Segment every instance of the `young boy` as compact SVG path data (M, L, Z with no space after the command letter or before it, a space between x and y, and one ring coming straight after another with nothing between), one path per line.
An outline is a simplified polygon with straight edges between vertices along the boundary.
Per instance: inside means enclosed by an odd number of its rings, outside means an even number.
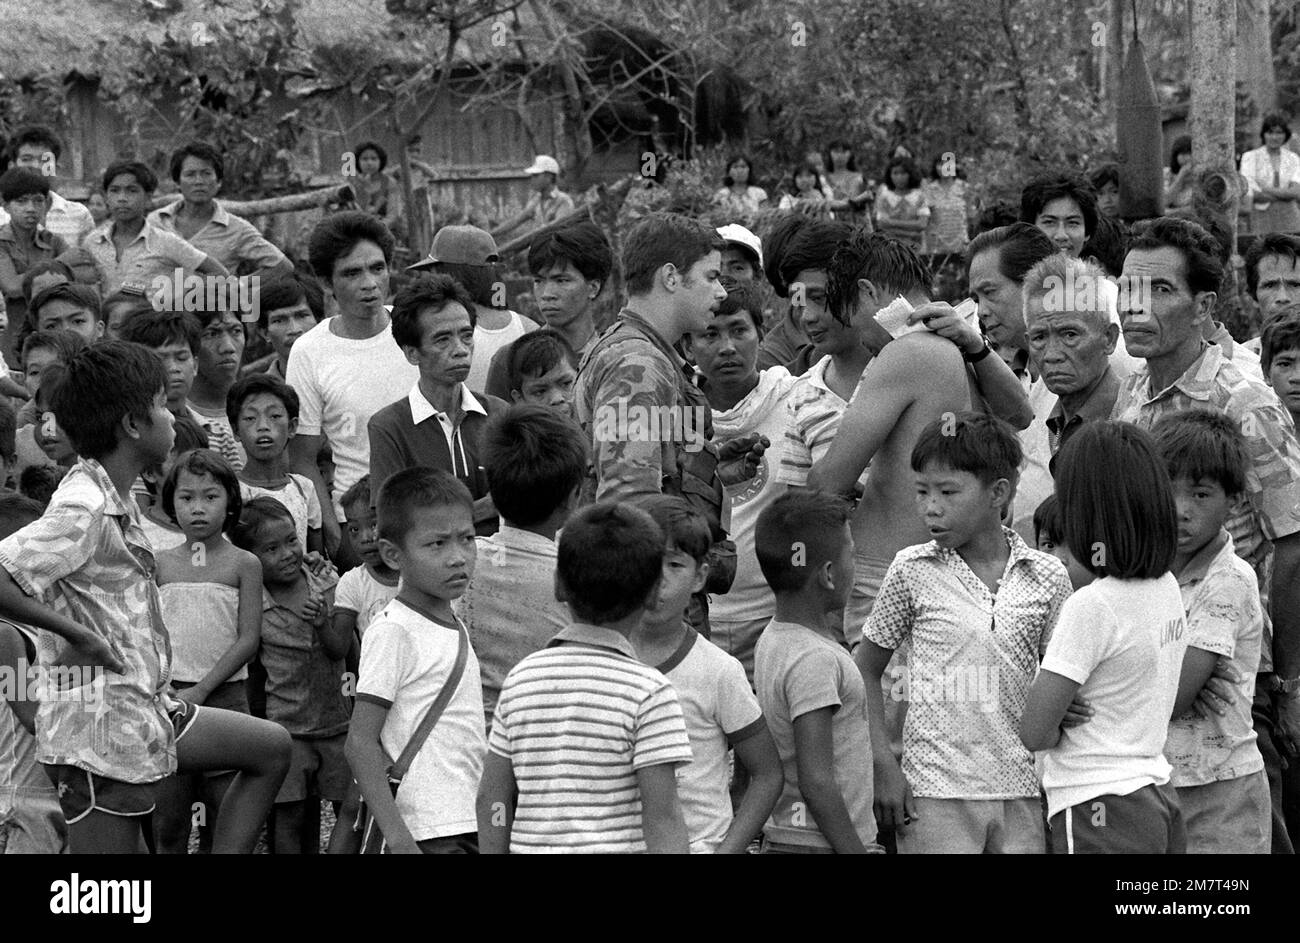
M238 376L246 341L243 323L238 312L215 307L195 311L200 325L199 347L195 354L196 371L194 381L187 399L191 412L199 416L205 427L218 429L213 446L237 471L241 470L247 458L243 445L235 431L235 424L228 414L228 395Z
M1283 405L1296 421L1300 423L1300 317L1292 313L1287 313L1268 321L1261 334L1261 365L1263 376L1273 388Z
M783 769L783 791L765 829L765 853L877 853L871 765L872 747L864 679L842 642L839 614L847 600L853 583L853 547L847 504L832 495L800 489L781 495L761 513L755 530L756 551L761 569L776 598L775 616L758 640L755 658L755 683L759 702L777 746Z
M241 368L241 376L266 373L284 380L290 350L297 339L309 331L324 318L325 309L322 289L314 278L297 272L291 272L264 279L260 287L257 332L260 338L270 345L272 353Z
M36 632L30 628L0 620L0 670L14 680L0 701L0 854L58 854L67 851L67 826L60 808L58 794L38 762L34 723L38 701L29 698L32 688L30 681L37 673ZM0 493L0 538L6 537L40 517L44 508L32 500L11 492ZM40 696L39 685L34 693Z
M490 495L502 518L502 527L494 536L477 538L478 566L456 608L480 662L485 718L490 727L504 678L526 656L540 650L570 623L566 609L555 597L556 535L575 507L588 459L586 441L576 423L540 406L519 405L510 408L490 421L484 433L484 452Z
M239 522L232 531L233 544L256 555L262 564L263 584L261 640L257 658L261 673L250 672L250 705L264 703L265 718L279 725L293 737L289 770L274 800L273 852L279 854L318 854L320 800L335 802L335 812L345 799L350 779L343 751L348 727L348 708L342 692L343 661L352 640L331 625L333 588L338 579L331 572L319 577L306 566L293 515L275 498L255 497L246 503Z
M188 705L169 694L168 637L161 619L152 552L140 527L130 488L143 470L165 460L173 443L172 417L166 406L166 377L157 357L135 345L108 341L75 354L53 397L53 411L80 456L42 517L0 542L0 616L40 629L40 663L104 669L118 676L40 703L37 716L38 758L58 788L73 852L137 852L142 844L141 823L154 806L154 783L175 771L240 770L226 795L213 851L250 853L287 765L288 739L277 727L234 712Z
M1094 577L1076 559L1064 539L1064 527L1059 503L1055 495L1050 495L1034 510L1033 521L1036 549L1054 556L1064 564L1071 581L1072 588L1076 590L1092 581Z
M356 639L358 646L370 624L397 594L400 574L386 563L379 552L374 505L370 489L370 480L367 474L344 493L340 500L345 513L349 539L361 558L363 566L353 568L342 574L335 592L334 618L336 629Z
M356 706L346 749L348 760L362 795L392 853L469 854L478 852L474 801L486 750L478 661L450 604L465 591L475 567L473 500L465 486L447 471L416 467L397 472L381 487L377 500L380 553L387 564L402 575L399 594L370 625L363 640ZM455 686L441 714L416 755L395 796L390 789L387 771L407 746L430 707L450 684ZM463 652L462 672L456 677L455 667Z
M680 773L678 789L693 853L743 853L758 835L781 794L783 783L781 761L741 662L701 636L684 620L692 595L703 587L707 574L711 532L706 518L680 497L660 495L637 502L654 519L667 538L658 599L629 638L642 662L663 672L678 693L689 735L693 759ZM734 815L728 786L730 769L728 753L732 748L749 781Z
M552 329L544 328L525 335L513 342L505 353L510 401L550 408L568 417L573 417L573 385L576 379L576 371L573 365L574 355L561 335Z
M43 260L52 260L68 248L62 238L49 232L44 225L50 202L50 188L48 178L36 171L26 167L14 167L0 175L0 198L9 217L8 222L0 226L0 292L7 306L8 323L0 336L4 338L4 358L9 356L13 341L26 322L27 302L22 290L22 276L33 263ZM0 394L18 395L4 386L9 380L5 367L6 376L0 377Z
M308 478L289 471L289 443L295 433L298 419L299 401L297 393L281 379L270 373L250 375L235 383L227 395L227 416L246 457L243 467L237 470L242 498L246 501L258 496L273 497L287 508L294 517L300 545L308 552L323 553L322 511L316 489Z
M1022 453L1017 434L1002 419L968 411L933 422L921 432L910 458L916 477L918 507L933 541L901 550L890 566L866 626L857 659L866 679L873 730L876 803L882 811L882 826L895 828L899 853L1044 853L1045 841L1034 760L1019 740L1019 726L1026 696L1060 609L1072 590L1061 561L1027 546L1015 532L1000 523L1015 490ZM876 684L897 647L911 643L901 770L885 738L884 706Z
M1224 414L1195 409L1165 416L1151 429L1172 478L1178 521L1178 549L1173 566L1186 612L1189 637L1179 682L1181 690L1201 690L1221 658L1230 660L1243 679L1224 716L1189 712L1172 720L1164 753L1173 767L1171 776L1185 820L1188 854L1269 854L1271 847L1270 793L1251 713L1263 634L1263 621L1257 580L1250 566L1238 557L1224 524L1245 490L1250 457L1237 425Z
M95 343L103 337L104 325L101 301L93 286L66 282L57 282L37 290L31 299L26 329L32 331L71 330L79 334L89 343Z
M678 795L677 768L693 759L679 700L670 682L659 672L638 662L629 638L656 600L662 572L665 537L646 512L625 504L604 502L584 508L566 523L559 542L555 586L557 598L568 604L573 621L542 650L525 657L507 676L496 708L477 805L480 846L485 853L688 853L689 839Z

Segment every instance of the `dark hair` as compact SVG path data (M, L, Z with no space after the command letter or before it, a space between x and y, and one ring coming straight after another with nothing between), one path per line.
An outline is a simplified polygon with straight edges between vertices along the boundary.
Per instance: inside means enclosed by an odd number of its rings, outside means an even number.
M803 270L826 270L837 247L853 234L853 229L848 223L825 220L801 213L783 215L776 223L763 243L765 275L779 297L788 297L789 287Z
M1088 180L1075 173L1063 173L1036 178L1021 191L1020 221L1036 225L1037 218L1050 202L1063 198L1072 200L1078 205L1084 220L1085 236L1090 237L1096 229L1098 216L1096 201L1096 194Z
M141 162L129 160L118 160L109 165L102 178L102 186L106 192L117 177L127 175L133 176L147 195L156 192L158 182L155 174L148 166Z
M713 543L710 524L703 514L682 497L668 494L658 494L635 499L636 506L647 512L665 535L666 544L692 557L698 566L706 562Z
M724 169L723 186L730 187L734 185L734 181L730 174L730 170L733 165L743 161L747 165L749 172L747 186L756 186L755 181L757 176L754 163L748 155L742 154L734 154L727 159Z
M813 189L819 189L821 182L821 175L812 164L805 161L796 165L792 171L789 180L789 193L795 196L798 192L798 187L796 179L799 175L805 175L813 177Z
M258 295L258 325L265 331L270 311L293 307L305 302L317 323L323 319L325 311L323 291L317 278L295 271L268 277L261 284Z
M892 181L892 172L895 167L902 167L908 175L907 191L911 191L921 186L922 178L914 160L909 157L894 157L885 166L882 179L885 185L889 190L898 192Z
M207 449L211 446L207 431L196 421L188 415L176 416L173 421L174 441L172 449L172 453L178 456L195 449Z
M1221 246L1200 224L1189 220L1165 216L1139 222L1133 227L1128 251L1150 251L1168 247L1178 250L1184 258L1187 284L1193 293L1218 292L1225 272L1220 258Z
M198 317L187 311L152 311L142 312L121 325L119 332L119 340L140 344L152 350L174 343L185 343L196 358L200 350L202 329Z
M853 173L858 170L855 151L844 139L835 139L830 142L823 156L824 162L828 172L834 172L835 168L831 155L832 150L849 150L849 158L844 169Z
M539 276L554 266L570 262L587 281L600 281L602 290L613 268L612 250L604 234L596 224L584 220L534 237L529 246L527 262L529 274Z
M1099 192L1104 187L1109 184L1119 186L1120 182L1119 168L1117 163L1109 162L1100 165L1088 173L1088 180L1094 190Z
M1261 334L1261 367L1266 382L1275 357L1287 350L1300 350L1300 307L1294 307L1268 319Z
M475 304L469 293L455 279L445 274L420 274L401 288L394 299L391 320L393 340L402 348L413 347L418 348L422 341L419 322L419 314L428 307L439 313L450 304L457 303L467 310L471 327L476 323Z
M806 489L791 489L780 495L760 513L755 530L755 552L764 578L776 594L797 592L804 588L813 572L824 563L837 559L843 548L842 528L850 516L848 505L842 500L825 492ZM804 552L795 553L796 546Z
M467 487L450 472L426 466L414 466L394 473L380 488L376 500L379 537L400 545L410 531L415 509L448 506L460 506L472 511L473 499Z
M545 521L581 483L586 473L588 458L588 444L579 427L570 419L542 406L519 404L493 415L484 432L483 455L491 497L503 519L513 526L527 527Z
M230 528L229 535L232 543L241 549L254 553L258 533L264 525L273 521L287 522L293 527L296 537L297 523L292 513L278 499L262 494L243 503L241 512L236 523Z
M1231 249L1233 235L1232 230L1224 216L1217 212L1208 209L1189 217L1176 217L1188 219L1200 226L1211 236L1218 251L1216 257L1226 270L1229 266L1232 254Z
M0 201L9 202L33 194L47 197L50 191L49 181L44 175L27 167L14 166L0 175Z
M99 321L103 319L103 315L99 293L94 287L73 282L68 282L47 286L37 293L29 305L29 322L34 329L39 322L40 309L50 301L61 300L86 309L91 312L95 320Z
M179 524L175 510L175 495L181 471L187 471L196 476L209 475L225 490L227 497L227 507L221 530L228 535L240 520L242 507L240 483L234 469L225 458L213 450L204 448L182 453L173 465L162 487L161 498L163 509L171 520Z
M572 364L575 358L572 348L559 332L547 327L522 335L511 344L506 355L508 387L511 391L522 390L524 379L544 375L565 360Z
M973 259L985 251L998 250L998 269L1004 277L1018 284L1022 282L1030 269L1041 260L1052 255L1056 249L1050 238L1035 226L1024 222L1016 222L980 233L969 243L966 253L968 274Z
M198 159L210 164L219 182L224 178L224 163L220 152L210 144L200 141L192 141L175 150L170 157L169 171L172 181L179 183L184 162L187 157Z
M904 294L930 285L930 274L925 263L913 247L897 239L858 227L846 242L838 247L827 266L827 300L829 309L838 321L847 324L858 303L859 295L858 279L866 278L893 293Z
M33 395L32 400L39 410L52 409L52 399L55 391L66 375L66 363L55 363L50 365L43 371L37 388Z
M724 276L723 283L727 290L727 295L720 302L714 316L718 317L729 316L738 312L743 312L749 315L760 338L763 332L763 319L762 302L755 288L746 282L738 282Z
M1053 493L1043 500L1034 511L1033 518L1033 525L1036 543L1045 538L1053 544L1059 546L1065 545L1064 540L1063 521L1059 502Z
M41 259L31 264L25 272L22 279L22 291L24 299L30 307L32 299L32 286L36 278L43 274L54 273L65 277L68 283L75 283L75 274L67 263L57 259Z
M311 268L324 285L331 285L335 264L339 258L350 253L361 241L370 241L380 248L386 263L391 265L395 246L394 237L386 225L368 213L360 211L345 211L324 217L314 228L309 238L308 253Z
M1178 162L1178 158L1181 154L1185 153L1190 155L1192 150L1192 139L1190 135L1181 135L1173 141L1171 147L1169 168L1171 173L1175 175L1179 172Z
M660 580L666 539L650 515L631 504L606 501L585 507L568 520L560 535L557 557L557 579L568 597L567 602L577 620L599 625L619 621L646 605L647 598Z
M1133 424L1113 420L1087 423L1059 451L1055 492L1061 504L1065 542L1082 565L1097 577L1111 576L1123 579L1155 579L1170 571L1177 549L1175 504L1168 472L1151 435Z
M1244 257L1248 291L1252 298L1258 298L1259 265L1266 256L1276 255L1289 260L1294 265L1300 261L1300 237L1285 233L1267 233L1256 236Z
M132 292L123 291L119 289L106 297L102 303L106 327L111 320L110 311L115 305L125 305L129 306L125 315L119 323L117 329L120 331L128 321L140 314L147 313L155 310L151 302L145 296Z
M1099 216L1095 230L1085 242L1081 251L1081 258L1095 258L1103 270L1112 277L1118 277L1122 272L1124 256L1127 252L1127 229L1121 221L1103 215Z
M711 252L722 250L727 244L715 229L689 217L677 214L653 214L646 217L633 227L625 239L622 260L628 294L636 295L645 294L652 290L655 273L665 264L673 264L683 275L697 262Z
M25 370L28 355L35 350L54 350L58 362L66 364L69 358L87 345L85 338L77 332L65 329L36 331L28 335L23 342L20 359Z
M388 159L386 151L381 145L374 141L370 140L366 140L359 143L353 150L353 155L359 165L360 160L365 151L369 150L375 153L379 161L379 170L382 171L387 167Z
M501 283L499 263L494 262L479 264L452 262L438 262L433 264L429 273L421 273L425 275L436 274L444 278L449 278L463 290L471 303L468 307L472 321L476 321L475 305L480 305L490 308L497 307L494 296L497 285ZM403 285L398 291L399 296L407 286Z
M1260 136L1261 138L1261 144L1264 143L1264 135L1271 130L1282 130L1285 134L1284 141L1289 141L1292 133L1288 123L1282 114L1273 113L1266 116L1262 119Z
M369 510L373 505L369 474L365 474L339 497L339 505L346 512L350 508L360 504Z
M1245 492L1249 470L1253 465L1244 437L1235 422L1224 413L1202 409L1188 409L1164 415L1152 426L1151 433L1164 460L1171 479L1188 478L1194 481L1209 479L1218 483L1229 498Z
M65 467L47 463L28 466L19 475L18 488L21 495L37 503L43 512L69 469Z
M77 453L86 458L99 459L116 449L121 420L127 416L142 422L149 422L156 396L166 388L166 378L160 358L152 351L140 345L118 341L103 341L89 346L69 358L64 379L54 390L51 405L57 421Z
M282 402L289 420L297 420L300 407L300 400L295 390L284 381L270 373L260 373L246 376L240 379L232 386L227 395L226 404L227 416L233 430L238 437L239 415L245 402L251 397L262 394L274 396Z
M19 151L23 146L38 145L44 147L55 156L56 161L61 157L62 149L61 142L52 130L47 127L38 125L29 125L18 129L10 145L10 153L12 161L17 161Z
M7 464L13 459L16 453L16 412L8 400L0 401L0 459Z
M1003 478L1015 484L1024 455L1018 436L1005 421L983 412L965 411L952 416L942 417L933 421L922 430L911 453L911 470L921 473L931 462L958 471L972 473L986 485Z
M7 490L0 490L0 539L4 539L41 517L44 512L44 505L21 493Z

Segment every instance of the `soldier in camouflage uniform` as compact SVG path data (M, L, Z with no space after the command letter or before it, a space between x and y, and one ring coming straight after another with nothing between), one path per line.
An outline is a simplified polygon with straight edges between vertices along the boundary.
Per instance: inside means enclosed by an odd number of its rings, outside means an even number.
M672 346L685 334L708 327L714 310L727 293L719 281L722 241L715 231L683 216L656 215L639 222L626 239L623 263L629 294L628 305L580 363L574 398L577 418L592 440L592 472L583 489L583 501L626 500L658 493L679 494L703 512L710 521L715 540L706 592L726 592L735 573L735 547L727 540L723 484L753 475L765 446L758 435L728 442L721 451L712 441L711 410L705 396L692 382L690 368ZM702 592L692 606L691 623L707 636L707 602Z

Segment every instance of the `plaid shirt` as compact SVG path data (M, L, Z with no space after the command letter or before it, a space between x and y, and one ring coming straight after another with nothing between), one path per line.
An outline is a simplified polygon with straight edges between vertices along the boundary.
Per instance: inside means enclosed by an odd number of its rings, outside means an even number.
M1293 420L1269 386L1235 365L1218 345L1207 345L1198 359L1169 388L1153 394L1148 370L1145 366L1123 381L1112 416L1149 430L1162 416L1180 410L1198 408L1223 412L1235 421L1243 434L1252 463L1247 472L1247 502L1225 522L1237 552L1256 572L1266 604L1271 577L1271 541L1300 531L1300 449ZM1261 671L1271 670L1271 637L1267 627Z
M41 700L37 716L38 759L43 763L72 765L122 782L145 783L159 780L176 770L175 736L166 711L177 703L167 690L171 659L170 641L162 618L152 549L141 527L135 502L123 500L101 464L82 458L63 479L43 516L0 542L0 563L24 592L105 638L127 665L124 675L107 671L94 692L78 688L66 697ZM45 631L40 636L39 661L46 665L59 653L63 640Z

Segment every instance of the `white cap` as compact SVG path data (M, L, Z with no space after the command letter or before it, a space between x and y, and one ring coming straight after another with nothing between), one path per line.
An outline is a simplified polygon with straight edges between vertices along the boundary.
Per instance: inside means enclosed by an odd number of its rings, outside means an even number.
M717 232L725 241L739 245L751 251L757 257L758 267L761 271L763 267L763 257L761 241L756 235L744 226L737 224L730 224L717 228Z
M532 165L525 169L525 173L529 174L550 173L558 177L560 173L560 168L558 163L554 158L547 155L537 155Z

